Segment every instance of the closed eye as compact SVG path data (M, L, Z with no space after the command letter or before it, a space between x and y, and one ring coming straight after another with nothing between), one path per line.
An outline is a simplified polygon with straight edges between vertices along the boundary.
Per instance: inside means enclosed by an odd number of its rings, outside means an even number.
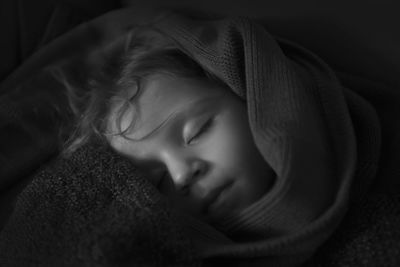
M210 118L203 124L201 126L197 131L195 131L194 135L190 138L189 139L188 144L191 145L195 143L199 140L201 136L208 132L208 131L211 127L213 124L214 119Z

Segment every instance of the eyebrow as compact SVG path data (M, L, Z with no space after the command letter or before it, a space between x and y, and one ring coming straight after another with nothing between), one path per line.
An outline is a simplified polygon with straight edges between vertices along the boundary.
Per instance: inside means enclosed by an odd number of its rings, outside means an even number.
M193 109L195 110L199 108L199 106L210 105L217 100L215 96L211 97L207 96L196 100L190 101L182 108L178 110L175 110L169 114L167 118L163 121L156 127L149 132L140 137L136 138L133 139L137 141L142 141L149 138L154 135L169 124L173 123L176 119L178 117L182 114L186 113L189 109Z

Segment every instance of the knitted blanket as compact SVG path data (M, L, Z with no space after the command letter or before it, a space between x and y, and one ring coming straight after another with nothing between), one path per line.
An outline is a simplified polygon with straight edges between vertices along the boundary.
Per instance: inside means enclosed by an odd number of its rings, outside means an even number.
M131 164L108 149L92 143L81 148L69 159L58 160L38 173L33 181L20 196L15 211L6 228L0 235L0 266L190 266L209 265L195 258L196 253L193 249L193 245L183 233L181 228L158 194L136 170ZM400 259L400 231L398 227L400 223L400 196L392 197L385 195L375 195L352 207L342 224L334 234L304 266L361 266L398 266ZM234 258L229 266L235 266Z
M37 174L35 178L20 196L13 215L0 237L0 266L173 266L191 266L192 255L190 243L163 202L160 195L128 160L120 157L105 147L97 144L90 144L77 151L71 158L56 160Z
M277 205L271 205L267 199L257 204L256 210L271 211L271 214L289 214L282 219L270 218L271 227L293 221L294 231L277 237L245 242L229 242L216 245L211 243L202 246L200 252L195 240L191 239L171 210L163 204L162 198L131 165L105 148L95 145L83 147L69 160L58 160L40 173L21 195L13 215L0 235L0 259L8 266L60 266L179 265L204 264L217 266L222 264L250 266L296 266L302 264L329 266L339 266L344 263L362 263L366 266L395 265L400 262L399 231L395 226L399 221L400 204L397 197L382 195L369 195L371 182L376 175L381 144L381 130L376 110L365 98L343 86L333 71L321 60L309 51L287 41L274 38L261 26L245 18L214 19L205 21L172 14L156 22L152 25L180 44L182 50L229 85L236 94L246 100L251 128L257 147L276 172L280 181L273 192ZM303 182L306 177L317 183L323 175L330 177L335 188L332 204L322 210L317 218L290 217L300 205L288 202L282 193ZM308 186L303 193L307 196L319 190L318 186ZM228 221L229 230L240 231L242 226ZM371 245L378 256L370 256Z
M244 18L217 19L206 22L173 14L157 23L156 27L179 43L184 51L230 86L235 93L246 100L250 125L257 146L264 157L277 174L277 183L268 196L244 213L245 219L235 218L223 223L227 231L249 233L256 227L255 237L266 226L268 232L265 238L251 244L245 243L227 244L211 250L205 249L205 257L220 263L234 259L236 264L246 266L250 263L272 266L293 266L301 263L314 254L316 250L333 232L343 218L351 197L353 202L362 197L376 172L380 146L380 128L376 112L372 106L360 97L342 86L333 71L321 60L310 52L294 44L284 40L277 40L267 32L265 28ZM312 205L320 200L313 198L324 187L324 183L331 183L331 187L336 187L333 203L322 211L319 217L313 219L308 213L308 205ZM283 232L282 226L296 230L268 238L268 233ZM300 202L293 202L292 196L296 194L302 195ZM362 177L363 181L352 187L357 177ZM357 125L362 132L356 139ZM363 154L357 154L357 148L362 148Z

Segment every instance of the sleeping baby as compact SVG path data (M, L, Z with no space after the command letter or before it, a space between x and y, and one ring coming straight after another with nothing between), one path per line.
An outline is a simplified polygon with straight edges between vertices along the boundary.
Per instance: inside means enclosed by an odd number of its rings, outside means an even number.
M70 81L64 73L58 72L57 77L63 81L75 120L73 132L65 144L63 154L65 158L71 157L82 147L95 140L130 162L161 195L163 200L185 230L195 250L194 258L205 265L250 266L298 266L310 259L335 231L344 217L350 203L357 203L366 193L376 170L379 146L379 125L374 108L358 95L343 87L334 72L317 56L296 44L271 36L262 25L241 17L203 20L170 13L147 24L130 28L128 32L113 42L89 54L87 63L90 69L83 86Z
M332 148L328 138L327 127L322 118L323 108L312 92L314 85L299 64L285 61L279 62L279 52L272 42L262 49L257 47L262 40L251 40L264 56L255 54L249 60L239 53L250 53L245 49L233 45L241 39L234 35L235 28L248 21L232 20L220 23L213 33L201 28L195 33L201 38L206 38L210 44L197 44L193 38L193 48L173 38L186 36L167 32L176 28L166 24L137 27L115 45L101 51L104 60L99 71L92 73L89 82L90 86L84 97L78 95L80 90L68 85L72 109L77 111L78 123L74 134L68 142L64 153L68 155L92 138L101 139L117 153L129 159L162 194L173 209L192 221L213 227L201 227L202 231L213 233L213 229L224 237L221 241L250 242L275 239L295 233L316 220L332 205L340 183L332 159ZM200 246L205 255L219 253L217 249L209 252L210 244ZM260 38L268 36L258 29ZM221 64L219 71L213 64ZM229 40L228 47L222 47Z

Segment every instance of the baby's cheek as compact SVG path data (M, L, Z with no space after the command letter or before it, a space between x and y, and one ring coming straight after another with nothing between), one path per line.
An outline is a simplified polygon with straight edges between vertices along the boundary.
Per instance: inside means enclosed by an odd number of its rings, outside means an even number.
M211 162L215 166L219 168L223 168L225 170L231 170L233 171L239 169L243 164L243 156L248 154L241 145L242 143L238 135L230 127L226 127L226 125L219 125L202 149L202 153L207 161Z

